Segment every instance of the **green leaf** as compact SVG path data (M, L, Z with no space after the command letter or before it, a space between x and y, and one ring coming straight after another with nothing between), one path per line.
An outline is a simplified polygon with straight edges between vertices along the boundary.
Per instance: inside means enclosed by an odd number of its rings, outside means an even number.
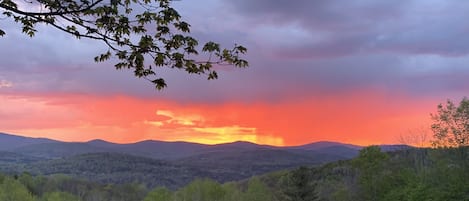
M236 67L248 67L248 62L239 56L248 52L245 47L235 44L233 48L226 49L220 47L219 43L209 42L200 47L198 40L190 35L191 25L184 21L176 9L172 7L172 0L111 0L110 3L105 1L79 0L67 0L59 1L51 0L35 1L44 8L41 14L27 13L28 11L18 7L14 0L0 0L0 3L3 7L3 15L12 19L21 26L23 33L32 37L36 34L36 24L44 24L62 31L79 39L86 38L108 45L109 51L94 57L95 62L103 62L114 56L117 61L114 65L116 69L126 68L134 70L134 76L148 78L159 90L167 86L162 78L153 80L146 77L156 75L148 65L179 69L186 73L207 75L209 79L215 79L219 76L211 69L213 64L226 64ZM0 36L6 35L4 31L0 29ZM194 55L198 55L198 61L194 60ZM199 51L207 54L199 56ZM48 16L47 12L55 13ZM137 6L142 9L132 9ZM60 21L55 19L59 17Z
M159 78L152 81L152 83L154 83L157 90L160 90L166 87L167 87L165 80L163 78Z
M211 71L213 72L210 72L208 76L208 80L211 80L219 78L218 77L218 73L217 75L216 71Z
M219 44L213 42L209 42L205 44L202 50L202 51L211 52L220 52L220 48Z

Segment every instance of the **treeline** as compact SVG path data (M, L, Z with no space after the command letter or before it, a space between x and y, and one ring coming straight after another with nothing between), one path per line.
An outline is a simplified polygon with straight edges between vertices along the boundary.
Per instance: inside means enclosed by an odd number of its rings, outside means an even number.
M34 175L44 175L63 174L73 177L101 183L124 184L135 182L144 185L150 189L160 186L164 186L172 190L176 190L187 185L197 178L211 178L221 183L240 180L249 178L254 175L259 175L274 171L280 170L307 164L319 164L320 160L316 160L312 157L306 157L306 155L291 153L287 151L266 149L264 150L238 151L228 151L221 153L212 152L203 156L203 160L197 157L187 158L183 160L167 161L119 153L90 153L77 155L58 159L48 160L22 164L14 161L18 154L13 154L6 152L6 154L0 153L0 172L7 173L12 175L24 172L28 172ZM325 160L331 160L330 156L321 158ZM14 162L9 162L11 158Z
M41 176L36 176L34 177L27 173L25 173L18 176L10 176L0 175L0 201L89 201L120 200L124 201L137 200L142 200L147 191L143 186L135 184L117 185L105 185L87 181L72 178L67 176L57 175L47 177Z
M371 146L361 150L359 156L352 160L327 164L318 168L312 168L313 179L317 185L317 189L321 201L353 201L357 200L370 201L469 201L469 147L437 149L411 149L388 153L381 152L380 148L376 146Z
M271 201L277 199L268 186L257 177L251 179L244 184L240 183L227 183L222 185L215 181L207 179L198 179L186 186L176 191L172 191L163 187L159 187L149 191L144 186L136 184L118 185L104 185L91 182L78 180L68 177L58 175L50 177L33 177L28 174L23 174L19 176L0 176L0 201L105 201L109 200L116 201L136 201L140 200L147 201L177 201L181 200L206 201L212 200L223 201L257 200L258 201ZM290 191L290 194L285 194L285 196L295 196L295 191Z
M177 190L170 190L164 187L149 189L139 184L128 184L120 185L102 184L81 180L59 175L45 177L41 176L32 176L26 173L19 175L0 175L0 201L105 201L109 200L116 201L238 201L352 201L360 200L367 201L469 201L469 148L437 149L412 149L389 153L382 152L378 146L372 146L361 150L359 156L352 160L335 162L312 168L303 167L292 170L276 172L242 181L222 184L208 179L198 179Z

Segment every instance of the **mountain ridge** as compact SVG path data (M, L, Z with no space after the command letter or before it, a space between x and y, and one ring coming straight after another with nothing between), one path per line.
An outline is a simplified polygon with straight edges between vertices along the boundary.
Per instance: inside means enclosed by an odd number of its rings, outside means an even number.
M260 144L252 142L239 140L238 141L218 143L219 144L206 144L194 142L182 141L171 141L153 140L151 139L128 143L121 143L111 142L106 140L100 139L94 139L86 141L64 141L43 137L28 137L15 134L0 132L0 140L3 140L4 137L11 137L20 139L31 140L37 140L49 142L77 143L84 143L93 144L98 143L118 145L126 145L146 143L171 143L175 144L180 143L184 143L202 145L210 146L229 145L235 144L254 145L270 147L277 148L290 148L307 147L313 145L320 144L323 146L326 144L339 144L348 146L363 147L363 146L356 145L352 144L333 141L322 140L320 141L312 142L300 145L288 146L277 146L265 144ZM391 145L390 143L386 145Z
M280 150L287 150L291 152L311 152L322 153L328 155L343 155L347 158L357 155L359 150L363 148L363 146L331 141L320 141L294 146L277 146L258 144L246 141L237 141L210 145L198 143L181 141L172 141L146 140L130 143L115 143L99 139L95 139L84 142L67 142L45 138L33 138L4 133L0 132L0 151L8 151L43 158L57 158L81 154L99 152L112 152L123 153L151 158L158 159L174 160L211 152L219 153L220 152L234 152L250 150L250 151L263 149ZM385 151L395 151L412 147L405 145L378 145Z
M303 166L314 166L334 161L350 159L356 157L362 147L338 142L323 141L297 146L287 146L283 147L267 145L261 145L250 142L240 141L211 145L179 141L171 142L148 140L133 143L121 144L96 139L85 142L64 142L41 138L40 139L0 134L0 147L6 143L12 143L4 150L0 150L0 171L16 174L24 171L36 174L64 174L78 178L82 177L104 182L108 181L112 183L129 182L134 178L138 182L144 181L148 186L163 185L174 188L183 185L195 178L209 178L224 182L244 179L269 172ZM386 149L394 150L395 146L386 144ZM18 143L23 146L17 146L13 143ZM148 175L151 179L145 179Z
M44 143L58 142L59 141L47 138L38 138L28 137L0 132L0 150L3 151L33 144Z

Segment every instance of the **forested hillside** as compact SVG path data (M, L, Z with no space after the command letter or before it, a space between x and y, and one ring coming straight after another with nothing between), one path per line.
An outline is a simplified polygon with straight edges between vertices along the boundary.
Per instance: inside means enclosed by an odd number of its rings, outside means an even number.
M60 174L101 183L122 184L134 182L142 184L149 188L160 186L164 186L170 189L176 189L186 185L196 178L209 178L221 183L246 179L255 175L263 174L288 168L292 168L304 165L317 165L335 158L326 156L323 159L319 154L314 157L292 153L282 150L255 150L251 151L223 152L217 152L209 154L199 155L177 161L160 160L126 154L116 153L94 153L82 154L58 159L46 160L34 160L27 158L15 157L22 155L17 155L10 153L3 155L4 162L0 161L0 171L11 175L23 172L28 172L34 175L49 175Z
M12 175L28 172L32 175L49 175L60 174L76 178L84 179L104 184L108 183L112 184L139 183L148 188L163 186L173 190L183 187L197 178L209 178L221 183L241 180L270 172L302 166L314 166L334 161L354 158L362 147L334 142L316 142L301 146L289 147L278 147L241 141L214 145L208 145L184 142L145 141L128 144L117 144L99 140L95 140L87 142L63 142L17 136L0 133L0 142L4 140L11 143L10 148L0 151L0 172Z
M330 163L315 167L302 167L292 170L275 172L241 181L221 184L215 181L207 179L197 179L185 186L176 190L169 190L164 186L151 189L137 183L115 185L107 184L100 184L59 175L45 177L26 174L11 176L0 175L0 200L61 200L94 201L100 200L157 201L169 200L174 201L184 200L199 201L240 201L247 200L267 201L300 200L343 201L367 200L386 201L469 201L469 148L439 149L411 149L388 153L382 152L379 147L373 146L361 150L359 156L355 159Z

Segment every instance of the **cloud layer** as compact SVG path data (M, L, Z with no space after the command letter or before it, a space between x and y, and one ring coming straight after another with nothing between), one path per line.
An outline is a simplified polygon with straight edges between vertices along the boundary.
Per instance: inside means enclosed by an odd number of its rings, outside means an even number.
M358 0L349 1L269 0L248 1L208 0L203 4L188 1L174 2L175 6L192 26L193 33L202 41L214 40L228 46L238 43L247 46L250 67L246 69L219 68L220 80L208 81L203 77L187 75L183 72L169 69L158 72L168 80L169 88L161 92L155 91L150 83L133 77L131 71L114 71L112 62L96 64L91 59L107 49L104 45L90 40L79 40L42 25L36 37L29 38L20 32L20 27L8 20L2 20L2 28L8 34L0 40L0 95L3 99L0 114L4 116L0 129L34 135L47 134L63 139L82 140L79 133L91 133L85 138L100 137L118 141L148 139L188 140L203 139L207 142L225 141L229 139L239 139L276 144L295 144L324 139L367 143L392 141L404 128L426 121L436 105L447 98L458 99L469 93L469 47L468 2L436 0L384 1ZM131 119L112 119L107 122L105 117L117 115L116 110L134 111L138 110ZM232 119L198 110L197 108L243 115ZM227 105L236 105L228 111L221 110ZM97 114L91 108L98 108L104 114ZM123 105L107 105L114 100ZM60 127L49 126L58 120ZM81 97L79 102L69 97ZM396 122L401 126L393 130ZM163 102L167 107L158 107Z

